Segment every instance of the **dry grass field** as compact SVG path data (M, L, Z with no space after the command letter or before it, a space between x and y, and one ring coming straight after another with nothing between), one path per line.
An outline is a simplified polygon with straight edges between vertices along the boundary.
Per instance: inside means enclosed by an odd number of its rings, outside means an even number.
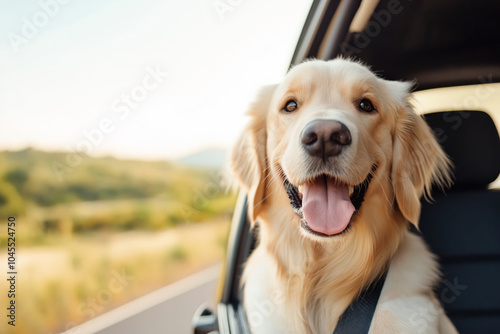
M0 263L7 269L7 217L16 217L16 327L9 326L6 321L0 321L0 333L38 334L58 333L220 261L223 259L235 197L226 192L221 171L186 167L167 162L125 161L109 158L88 158L60 182L51 168L51 161L64 161L64 153L47 153L29 149L16 152L0 152L0 232ZM0 303L4 311L10 301L7 296L8 282L4 278L0 286Z

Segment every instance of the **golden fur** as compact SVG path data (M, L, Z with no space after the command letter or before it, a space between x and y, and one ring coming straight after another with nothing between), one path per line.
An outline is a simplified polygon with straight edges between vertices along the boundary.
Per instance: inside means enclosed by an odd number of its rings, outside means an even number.
M423 295L424 301L416 302L414 307L433 306L432 288L438 277L436 262L421 240L408 232L408 221L417 226L420 212L420 197L429 190L432 183L443 185L449 182L449 161L424 120L413 111L410 100L410 83L381 80L361 64L343 59L329 61L308 61L292 69L281 84L265 87L249 110L250 122L232 150L231 164L238 181L248 194L250 220L259 222L259 244L247 263L244 274L244 303L251 328L254 333L332 333L340 316L357 295L390 268L370 332L379 333L399 333L402 328L412 333L407 314L398 315L390 306L403 298ZM313 119L332 119L343 122L352 133L352 147L336 159L334 175L349 184L355 185L363 182L369 173L374 173L361 208L345 233L328 238L317 237L302 230L298 216L292 211L283 183L282 174L293 184L300 185L311 177L311 161L300 145L298 137L305 125ZM377 108L376 113L366 114L357 109L355 103L363 98L369 98ZM291 97L297 100L298 108L295 113L282 113L283 104ZM454 328L441 312L436 323L447 323L447 329L437 328L435 332L453 332ZM412 263L410 269L404 264L410 256Z

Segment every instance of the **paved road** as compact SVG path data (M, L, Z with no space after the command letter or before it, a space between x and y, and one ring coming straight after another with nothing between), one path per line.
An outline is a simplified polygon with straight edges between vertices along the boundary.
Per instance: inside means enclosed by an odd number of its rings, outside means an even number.
M147 295L100 316L65 333L66 334L85 334L89 333L110 334L188 334L192 333L191 324L192 315L201 304L206 303L213 309L217 282L221 267L219 264Z

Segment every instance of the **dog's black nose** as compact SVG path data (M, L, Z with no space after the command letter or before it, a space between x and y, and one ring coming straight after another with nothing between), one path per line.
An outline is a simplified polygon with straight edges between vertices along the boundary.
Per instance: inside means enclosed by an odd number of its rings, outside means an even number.
M343 147L349 145L352 140L350 132L345 125L337 121L320 119L308 123L302 131L301 136L301 141L303 146L310 155L324 158L325 159L329 157L339 155Z

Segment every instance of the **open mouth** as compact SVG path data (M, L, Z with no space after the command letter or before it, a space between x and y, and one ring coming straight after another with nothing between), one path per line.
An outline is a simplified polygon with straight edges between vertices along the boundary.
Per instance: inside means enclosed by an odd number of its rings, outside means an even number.
M301 227L308 232L316 236L327 237L338 235L344 232L349 228L350 224L362 206L363 201L376 167L374 166L364 181L357 185L351 186L331 176L324 174L315 177L301 186L295 186L283 175L284 185L290 201L293 210L300 219Z

